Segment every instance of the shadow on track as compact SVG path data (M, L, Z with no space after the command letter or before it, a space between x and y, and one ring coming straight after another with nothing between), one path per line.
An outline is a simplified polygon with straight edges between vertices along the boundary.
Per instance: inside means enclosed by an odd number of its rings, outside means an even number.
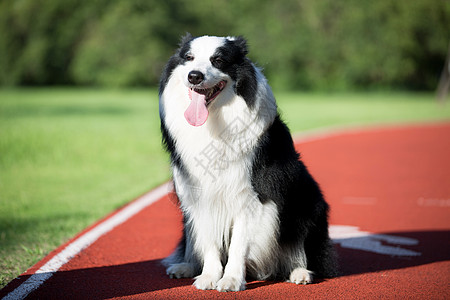
M339 263L342 276L405 268L427 264L441 261L450 260L450 231L422 231L418 232L395 232L383 233L383 235L401 237L413 239L419 242L415 245L399 245L391 244L385 240L380 242L387 247L397 247L403 250L414 252L420 254L415 256L401 255L391 255L381 254L365 251L341 247L340 245L335 245L339 256ZM350 238L350 242L360 244L364 238Z
M192 279L170 279L165 273L165 269L161 264L161 259L141 262L122 264L113 266L97 267L65 271L58 271L42 286L34 292L30 294L29 299L48 299L49 295L53 299L63 299L68 297L74 299L102 299L134 295L184 286L188 286L192 284Z
M170 279L165 273L165 269L161 264L161 259L141 262L124 264L112 266L98 267L57 272L40 288L30 295L30 298L44 298L50 295L56 299L64 298L68 296L75 298L101 299L136 295L192 285L193 279ZM339 256L342 276L405 268L442 261L450 260L450 231L424 231L422 232L398 232L386 233L386 235L399 236L418 240L417 245L401 246L421 254L416 256L392 256L345 248L335 245ZM248 281L247 290L254 290L276 284L276 281ZM319 285L323 281L319 279L314 282ZM357 242L357 238L352 238Z

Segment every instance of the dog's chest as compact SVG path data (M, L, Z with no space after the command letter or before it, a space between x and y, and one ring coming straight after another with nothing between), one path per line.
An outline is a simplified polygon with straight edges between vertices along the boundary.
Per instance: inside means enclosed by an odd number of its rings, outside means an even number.
M232 185L236 184L236 180L244 180L249 176L248 171L250 167L252 158L252 151L248 151L243 143L248 143L245 139L207 138L203 135L194 138L190 141L185 141L181 155L186 168L190 175L203 185L207 183L210 185Z
M189 127L184 124L179 124L174 133L177 151L181 157L184 166L189 175L193 177L203 184L208 183L214 184L218 181L229 181L237 179L242 180L244 176L249 176L248 172L251 167L254 149L260 134L241 120L237 118L220 128L211 126L206 126L198 128ZM208 121L214 121L212 118Z

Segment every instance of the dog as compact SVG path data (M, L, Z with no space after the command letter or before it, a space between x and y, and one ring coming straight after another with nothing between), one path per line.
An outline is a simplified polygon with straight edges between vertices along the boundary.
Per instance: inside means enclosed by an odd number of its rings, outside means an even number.
M262 72L247 56L248 52L247 41L242 37L221 37L209 36L195 37L188 34L182 38L178 49L165 66L160 80L159 97L161 127L163 143L170 156L174 187L183 215L183 235L175 251L163 261L168 275L172 278L195 277L194 286L201 290L240 291L245 289L247 279L264 280L285 280L297 284L312 283L313 277L328 278L336 275L335 253L328 234L328 206L318 185L302 162L294 147L290 131L280 117L274 96L268 83Z

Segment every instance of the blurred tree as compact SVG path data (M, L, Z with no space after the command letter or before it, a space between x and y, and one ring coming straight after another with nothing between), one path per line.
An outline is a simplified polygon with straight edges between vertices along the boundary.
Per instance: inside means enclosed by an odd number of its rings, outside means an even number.
M156 84L169 53L173 51L180 37L184 33L183 24L196 23L195 19L188 14L183 13L186 8L182 1L133 1L123 0L114 2L105 7L102 17L92 22L86 29L84 38L78 46L71 71L76 83L87 84L113 85L126 86L135 85Z
M106 1L101 0L83 3L76 0L56 1L34 0L1 0L0 5L0 83L8 85L26 84L63 84L72 83L68 69L75 54L74 49L82 37L80 32L87 20L94 18L101 7Z
M325 90L379 88L435 89L441 72L450 38L450 3L445 0L411 0L407 1L387 0L372 1L350 0L343 2L328 0L288 0L281 2L262 0L229 0L219 1L197 0L194 4L185 0L118 0L114 1L98 0L93 1L81 0L0 0L0 85L70 84L117 86L156 85L163 65L176 47L180 36L187 32L197 35L243 35L249 39L251 57L263 68L272 85L284 88Z

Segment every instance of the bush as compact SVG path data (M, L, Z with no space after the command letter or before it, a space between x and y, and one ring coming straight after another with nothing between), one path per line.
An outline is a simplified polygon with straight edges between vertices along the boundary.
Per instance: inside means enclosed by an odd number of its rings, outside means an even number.
M364 1L350 0L343 2L329 0L311 1L285 1L281 2L260 0L232 1L203 1L169 0L163 1L125 0L107 1L5 0L0 3L0 85L32 85L65 84L119 86L133 86L156 85L163 65L176 47L180 36L188 31L196 35L243 35L249 39L251 57L261 65L273 86L294 89L318 89L323 90L375 88L434 89L443 66L449 41L450 15L450 4L443 0L430 1L424 0L399 1L395 0Z

